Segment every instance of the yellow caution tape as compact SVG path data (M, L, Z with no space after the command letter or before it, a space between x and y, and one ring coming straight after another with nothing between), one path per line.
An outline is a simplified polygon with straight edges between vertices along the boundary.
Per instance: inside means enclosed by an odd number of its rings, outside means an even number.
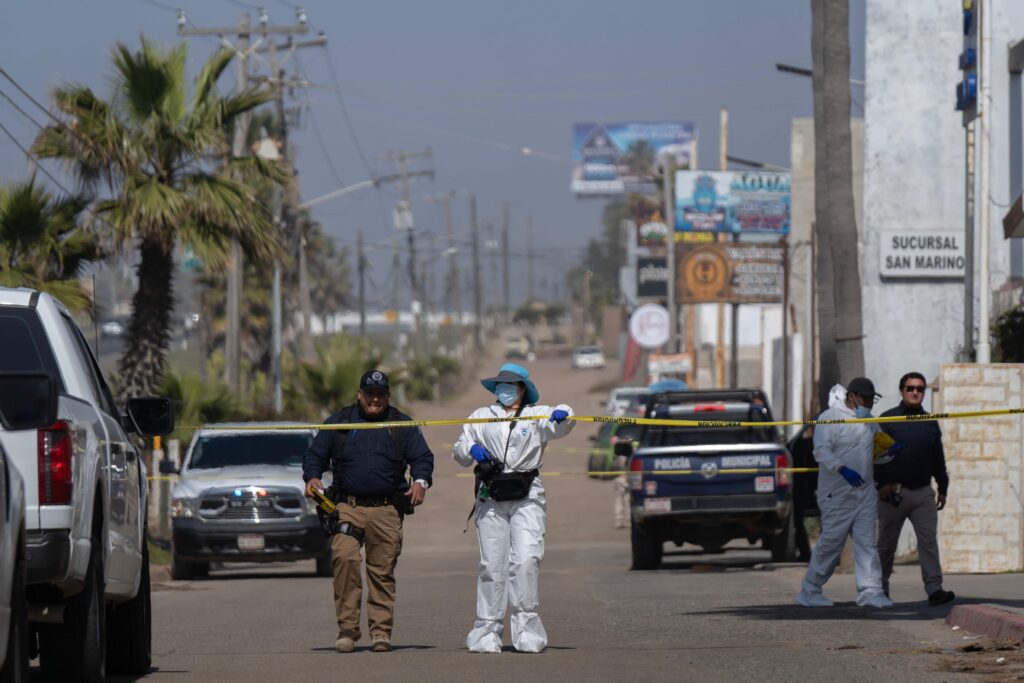
M1024 408L1012 408L969 411L936 413L828 420L731 421L617 417L609 416L571 416L567 419L578 422L613 423L647 426L711 428L730 428L827 425L911 422L921 422L1024 414ZM548 420L551 416L535 415L534 416L444 419L440 420L421 420L357 423L251 425L181 425L177 429L188 430L232 431L245 432L296 430L358 430L486 424L519 421L533 421Z
M606 477L633 474L646 475L676 475L703 474L702 470L686 469L674 469L670 470L644 470L640 471L616 470L593 472L576 472L542 471L540 476L581 476ZM771 468L719 469L715 475L774 473L778 471L783 471L793 474L800 474L817 472L819 468ZM470 471L451 474L434 474L432 478L475 478L474 473ZM179 475L148 476L148 481L175 481L179 480ZM189 480L214 479L223 479L224 475L190 475Z

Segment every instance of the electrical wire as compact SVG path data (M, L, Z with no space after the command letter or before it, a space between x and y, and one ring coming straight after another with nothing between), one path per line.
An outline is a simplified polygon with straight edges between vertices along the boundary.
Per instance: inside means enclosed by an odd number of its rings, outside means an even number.
M0 88L0 94L14 109L32 122L36 127L40 129L44 128L44 125L42 124L30 114L23 109L8 95Z
M41 161L19 142L15 135L0 122L0 129L24 154L31 161L55 184L68 196L74 196L74 194L60 181L53 175L42 165Z
M180 8L173 7L158 1L159 0L141 0L147 3L158 8L176 13L180 11Z

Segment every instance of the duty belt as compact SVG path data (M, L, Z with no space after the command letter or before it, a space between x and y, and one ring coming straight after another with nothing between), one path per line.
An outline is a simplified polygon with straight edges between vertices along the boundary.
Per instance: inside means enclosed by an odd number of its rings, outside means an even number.
M354 507L376 507L387 506L396 504L396 497L387 495L369 496L360 496L348 494L340 494L335 502L340 503L345 503Z

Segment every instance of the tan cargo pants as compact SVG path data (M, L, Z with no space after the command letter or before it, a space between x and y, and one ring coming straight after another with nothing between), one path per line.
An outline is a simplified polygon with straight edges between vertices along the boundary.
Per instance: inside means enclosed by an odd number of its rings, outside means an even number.
M402 518L394 506L364 507L340 503L339 507L341 520L350 522L365 532L364 544L368 585L367 606L369 634L381 633L390 638L392 630L396 587L394 572L403 545ZM340 637L346 636L360 640L360 613L362 597L362 554L357 540L349 535L339 533L331 539L334 596Z

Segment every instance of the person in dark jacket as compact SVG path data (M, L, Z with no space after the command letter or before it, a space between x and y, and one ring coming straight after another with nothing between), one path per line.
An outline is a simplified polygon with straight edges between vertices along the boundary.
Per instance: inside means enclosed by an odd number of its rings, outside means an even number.
M883 587L887 595L898 541L905 521L910 520L916 536L922 577L930 606L948 603L956 597L953 592L944 590L937 539L938 512L946 506L949 482L945 461L940 427L937 421L907 421L881 424L881 429L896 441L890 455L882 457L875 466L875 480L879 495L879 523L878 548L883 574ZM901 402L898 406L884 412L882 416L922 416L927 414L921 406L927 386L923 374L910 372L900 378L899 387ZM938 493L932 487L932 479L937 483Z
M368 589L367 612L372 652L390 652L395 596L395 569L402 546L404 513L423 502L432 479L433 455L418 427L386 428L319 431L304 457L303 472L307 496L312 497L312 489L323 490L322 474L330 468L334 480L328 494L337 505L341 518L363 532ZM362 568L361 543L356 536L338 532L331 540L334 593L339 632L335 645L338 652L351 652L360 637L361 574ZM356 404L341 409L326 420L326 424L341 424L410 421L410 417L390 406L389 381L383 372L371 369L361 377ZM407 467L414 480L410 487L406 482Z

